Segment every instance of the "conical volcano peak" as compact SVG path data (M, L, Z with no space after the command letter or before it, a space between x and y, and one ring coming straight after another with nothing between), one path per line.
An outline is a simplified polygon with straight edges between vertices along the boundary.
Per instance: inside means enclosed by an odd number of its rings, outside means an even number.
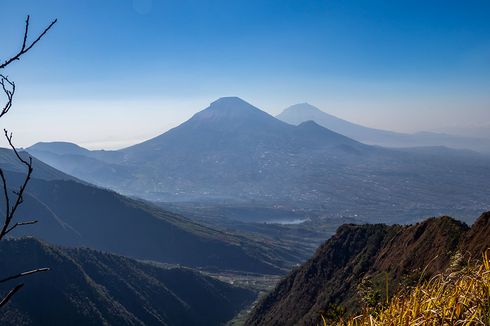
M239 111L244 112L256 112L261 110L255 107L249 103L238 97L223 97L211 103L208 109L214 111L220 111L227 112L231 111L235 112Z
M212 107L223 107L228 106L233 107L239 105L245 105L250 106L252 105L238 97L234 96L231 96L227 97L222 97L214 101L209 105Z
M241 123L239 124L249 123L253 124L256 123L261 124L265 123L284 124L265 112L238 97L223 97L211 103L209 107L197 113L192 119L194 122L205 123L211 122L214 123L223 123L227 124L234 123Z

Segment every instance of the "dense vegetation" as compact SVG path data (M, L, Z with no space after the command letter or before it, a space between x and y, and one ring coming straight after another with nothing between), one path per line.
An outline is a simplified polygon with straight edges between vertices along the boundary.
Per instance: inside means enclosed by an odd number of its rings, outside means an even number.
M469 262L463 266L462 255L458 255L450 268L444 273L439 274L427 281L419 284L412 288L403 289L380 308L366 307L361 315L352 317L347 320L342 319L330 325L345 326L407 325L411 326L422 325L490 325L490 261L486 252L479 263ZM329 325L323 316L322 321L325 326Z
M28 290L22 291L5 307L0 316L0 324L5 325L194 325L198 324L211 325L223 324L255 299L254 291L235 287L187 268L163 267L136 261L128 258L86 249L69 249L52 246L34 239L3 240L0 244L0 269L6 276L37 266L50 266L51 270L45 273L31 276L25 279ZM2 284L0 290L4 291L10 284Z

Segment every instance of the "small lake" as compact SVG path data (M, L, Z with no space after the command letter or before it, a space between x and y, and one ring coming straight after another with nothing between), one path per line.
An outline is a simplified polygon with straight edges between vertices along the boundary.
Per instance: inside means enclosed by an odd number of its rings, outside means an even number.
M264 223L269 224L273 224L290 225L294 225L309 221L311 219L293 219L289 220L273 220L264 222Z

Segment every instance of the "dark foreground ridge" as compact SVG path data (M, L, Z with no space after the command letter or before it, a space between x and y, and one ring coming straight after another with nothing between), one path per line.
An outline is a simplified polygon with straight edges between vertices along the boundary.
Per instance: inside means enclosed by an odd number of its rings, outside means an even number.
M333 307L345 307L349 313L356 311L360 304L357 293L358 286L363 279L371 282L373 287L382 289L385 285L385 275L388 275L389 293L393 293L399 286L412 284L417 281L423 271L424 277L430 277L445 270L449 265L456 252L480 259L483 250L490 247L490 213L484 213L470 228L465 224L449 217L431 218L423 222L408 226L392 225L342 225L335 235L321 246L312 258L281 281L276 288L257 305L245 325L316 325L320 319L320 314L327 315Z
M186 268L165 268L139 262L127 258L86 249L66 249L49 245L31 238L5 241L0 242L0 269L3 275L10 275L39 266L51 266L50 271L23 279L26 285L7 306L3 308L0 318L0 325L175 325L219 325L225 323L255 299L255 293L249 290L235 287ZM1 292L6 292L12 284L2 284Z

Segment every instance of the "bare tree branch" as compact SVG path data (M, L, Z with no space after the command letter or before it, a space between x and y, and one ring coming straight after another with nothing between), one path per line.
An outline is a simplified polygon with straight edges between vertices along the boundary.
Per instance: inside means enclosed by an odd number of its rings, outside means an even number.
M10 216L10 199L8 195L8 188L6 179L4 173L2 169L0 169L0 175L3 185L3 190L5 202L5 209L6 209L5 213L5 217Z
M26 166L27 172L23 181L19 188L19 191L13 193L16 195L15 201L11 207L9 203L8 188L7 183L3 172L0 168L0 177L2 181L6 204L6 213L3 225L0 232L0 241L9 231L10 224L18 208L23 202L23 196L28 183L31 177L33 171L32 164L32 157L29 156L28 161L22 158L15 147L12 142L12 133L9 134L5 128L4 133L7 140L14 153L19 161ZM33 224L32 222L27 224Z
M0 69L4 68L13 62L13 61L20 60L20 57L27 52L46 34L52 27L57 21L57 19L56 19L50 23L38 37L29 45L27 45L27 42L29 30L29 24L30 16L28 15L26 19L25 25L25 29L22 46L18 53L16 54L12 57L4 61L4 63L0 64Z
M10 276L6 278L0 280L0 283L2 283L15 279L26 276L41 272L49 271L51 269L47 268L40 268L36 269L24 272Z
M15 147L12 142L13 135L11 132L10 135L6 129L4 129L4 134L10 146L19 160L20 161L29 168L32 164L32 159L33 158L29 157L29 162L22 158Z
M35 224L39 221L36 220L32 220L30 221L18 222L16 223L12 226L6 230L5 235L6 235L17 227L20 226Z
M24 284L20 284L16 286L11 290L9 292L0 302L0 308L2 308L11 298L14 294L24 286Z
M13 101L13 97L15 93L16 88L15 87L15 83L10 81L6 76L0 74L0 84L7 98L7 102L6 103L0 112L0 118L8 112L12 106Z

